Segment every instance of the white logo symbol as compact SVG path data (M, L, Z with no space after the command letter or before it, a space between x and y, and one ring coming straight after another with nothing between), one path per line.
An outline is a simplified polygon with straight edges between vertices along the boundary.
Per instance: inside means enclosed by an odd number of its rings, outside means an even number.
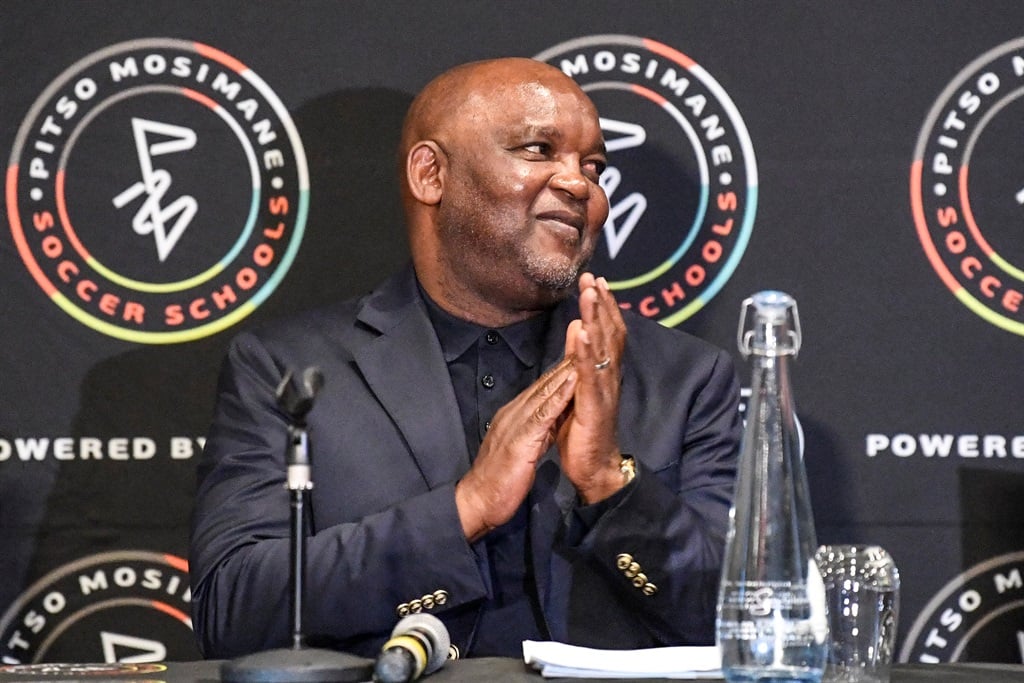
M146 197L133 218L132 227L138 235L152 234L155 239L159 260L165 261L197 212L198 206L195 198L189 195L179 197L164 208L161 204L172 182L170 173L164 169L154 168L153 159L158 156L186 151L196 147L196 134L192 129L140 118L132 118L132 126L142 179L134 183L114 198L113 205L120 210L144 193ZM150 143L150 135L164 139ZM168 232L167 225L173 219L173 224Z
M166 659L167 653L165 645L159 641L104 631L100 633L105 663L140 663L159 662ZM118 656L118 648L136 650L139 654Z
M615 259L617 255L644 214L647 207L647 200L645 196L637 192L632 193L617 203L612 204L612 197L621 182L621 173L617 167L609 166L601 176L600 183L609 199L610 208L608 217L603 227L610 259ZM606 139L606 150L610 153L618 150L638 147L646 141L646 131L639 125L600 117L600 123L602 130L608 133L618 133L620 137ZM621 226L617 226L616 221L625 214L625 219Z

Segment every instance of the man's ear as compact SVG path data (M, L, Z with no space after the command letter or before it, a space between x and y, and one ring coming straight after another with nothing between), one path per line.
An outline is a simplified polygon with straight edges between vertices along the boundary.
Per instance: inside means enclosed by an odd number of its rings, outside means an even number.
M410 150L406 160L406 175L409 186L410 192L415 199L424 204L433 205L440 203L442 197L445 155L442 149L435 142L427 140L416 143Z

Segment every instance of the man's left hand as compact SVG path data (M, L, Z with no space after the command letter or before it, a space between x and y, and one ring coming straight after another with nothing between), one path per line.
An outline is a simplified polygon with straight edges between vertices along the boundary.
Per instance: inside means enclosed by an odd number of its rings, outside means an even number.
M626 328L617 303L604 278L595 278L591 273L584 273L579 281L581 318L570 323L566 337L566 357L575 357L578 379L573 402L559 430L557 441L563 471L573 484L584 504L592 504L604 499L622 488L626 480L620 469L622 459L617 440L617 423L620 393L622 354L625 346Z

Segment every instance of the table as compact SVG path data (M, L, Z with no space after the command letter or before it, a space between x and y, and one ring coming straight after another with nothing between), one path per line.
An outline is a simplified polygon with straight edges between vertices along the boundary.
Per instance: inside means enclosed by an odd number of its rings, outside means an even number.
M198 661L194 662L170 662L158 665L92 664L38 665L0 668L0 683L25 683L43 681L72 681L98 683L219 683L220 661ZM955 663L931 665L919 664L899 664L893 667L891 683L937 682L942 683L1016 683L1024 680L1024 665ZM544 681L582 682L586 679L545 679L530 669L520 659L504 658L480 658L449 662L444 668L423 680L427 683L540 683ZM665 683L668 679L613 679L619 682ZM715 683L714 679L697 679L706 683ZM47 672L43 666L51 667Z

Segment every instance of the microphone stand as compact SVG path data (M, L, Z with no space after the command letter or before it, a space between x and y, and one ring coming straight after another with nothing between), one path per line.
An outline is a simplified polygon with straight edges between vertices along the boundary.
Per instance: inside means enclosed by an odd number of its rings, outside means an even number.
M305 507L307 494L312 487L309 441L305 419L323 382L322 374L317 367L308 367L297 380L289 369L276 390L277 404L292 420L288 428L289 442L286 455L287 471L287 487L290 493L290 590L291 647L274 649L247 655L221 664L221 680L230 683L355 683L371 680L374 660L339 651L306 647L302 624L306 554L306 522Z

